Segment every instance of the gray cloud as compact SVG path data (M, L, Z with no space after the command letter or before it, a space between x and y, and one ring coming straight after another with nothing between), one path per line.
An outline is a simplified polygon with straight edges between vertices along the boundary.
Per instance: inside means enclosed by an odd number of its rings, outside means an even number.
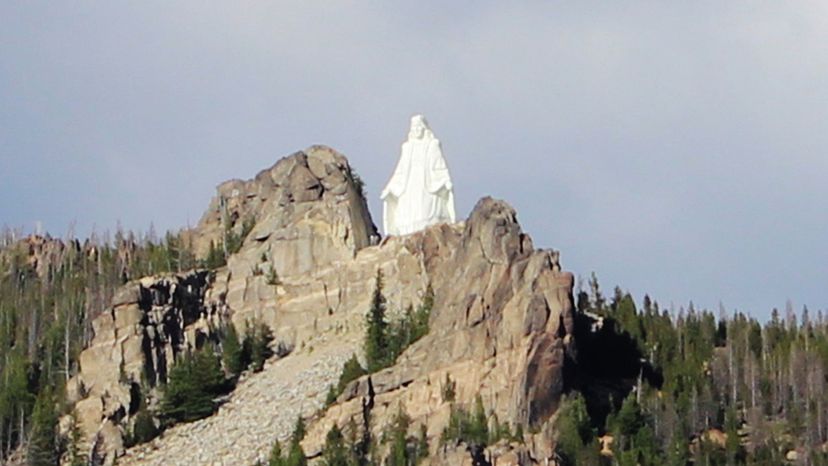
M97 5L4 3L0 10L0 224L32 226L37 219L59 234L74 220L80 232L113 228L118 220L132 229L165 229L196 223L218 183L230 177L248 178L283 155L315 143L326 143L345 153L367 181L373 214L381 214L376 196L392 170L411 113L425 113L442 142L457 185L458 212L467 213L479 197L489 194L511 201L537 245L561 249L565 267L585 276L595 270L607 288L617 283L638 295L649 292L664 304L724 305L764 316L787 299L816 308L826 307L828 212L828 133L828 6L823 2L730 4L586 3L564 9L541 2L472 2L447 8L438 3L298 2L223 4L204 2L112 2Z

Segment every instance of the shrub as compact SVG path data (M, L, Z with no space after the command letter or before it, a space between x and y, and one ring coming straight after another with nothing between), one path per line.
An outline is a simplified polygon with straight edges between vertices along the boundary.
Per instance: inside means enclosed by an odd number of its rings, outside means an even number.
M271 264L267 278L267 283L274 286L282 284L281 283L281 281L277 272L275 268Z
M490 439L486 414L479 394L475 401L474 413L470 413L460 407L453 405L451 407L449 423L442 434L441 443L456 442L463 442L471 446L484 446L488 445Z
M134 445L148 442L157 437L160 432L155 423L154 418L147 408L142 407L137 413L130 438L130 442Z

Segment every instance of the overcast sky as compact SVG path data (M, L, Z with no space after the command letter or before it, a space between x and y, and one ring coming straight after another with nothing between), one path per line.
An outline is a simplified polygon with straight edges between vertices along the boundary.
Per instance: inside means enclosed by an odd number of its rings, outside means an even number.
M9 1L0 3L0 225L32 227L39 220L52 234L63 235L73 221L79 234L123 227L146 231L152 222L158 231L196 224L220 181L251 177L284 155L319 142L343 152L366 181L375 223L381 224L380 191L392 171L412 113L424 113L441 142L455 182L458 216L466 217L478 198L489 195L509 201L537 246L561 249L564 268L586 278L594 270L608 292L616 283L640 299L647 292L665 306L724 307L747 311L763 319L790 299L796 308L828 309L828 2L565 2L453 2L352 2L47 2Z

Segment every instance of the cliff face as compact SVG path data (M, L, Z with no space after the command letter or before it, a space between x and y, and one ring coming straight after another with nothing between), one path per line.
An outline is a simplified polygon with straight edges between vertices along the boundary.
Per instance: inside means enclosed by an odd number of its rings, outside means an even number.
M141 404L141 395L166 380L168 368L172 365L177 354L206 340L216 337L213 330L221 319L220 308L204 306L204 294L209 284L209 272L195 271L185 274L148 277L130 283L119 289L113 299L111 307L97 317L93 322L94 337L90 345L80 355L81 372L70 380L67 387L68 401L74 403L79 423L97 457L112 457L123 453L124 429Z
M530 238L520 228L514 210L504 202L484 197L464 224L435 226L410 236L379 239L356 180L344 157L329 148L316 146L283 159L251 180L225 182L191 237L202 255L226 236L226 228L239 233L245 221L254 225L238 252L213 274L195 272L181 276L154 277L130 284L116 295L111 310L99 316L92 345L82 354L75 398L83 414L83 427L89 438L107 439L108 458L121 454L118 434L128 423L135 401L130 396L131 383L151 385L162 378L177 352L214 336L210 331L227 319L241 328L251 319L263 321L273 329L278 342L294 348L288 356L268 361L263 372L246 376L216 415L200 421L171 428L152 443L128 450L118 464L250 464L265 457L274 438L285 440L298 414L311 419L304 446L311 457L318 453L330 426L362 419L364 405L371 405L371 429L379 434L402 407L412 419L412 425L425 424L432 453L431 464L458 464L471 459L461 447L437 450L439 437L449 418L450 404L441 393L447 376L456 384L455 404L469 407L480 394L488 416L506 423L537 426L525 445L500 446L488 452L503 464L521 464L552 457L549 419L553 416L563 389L563 363L573 354L572 275L561 271L557 252L534 248ZM436 292L429 333L402 353L394 366L353 382L330 409L319 411L328 385L336 382L343 363L354 354L361 355L365 319L378 268L385 274L384 291L392 318L409 305L419 305L429 282Z
M403 353L394 366L354 382L339 399L312 427L304 445L311 456L320 450L326 432L335 424L344 428L352 418L361 419L364 406L371 406L372 429L378 437L402 408L410 417L413 425L425 424L433 456L432 463L457 464L452 460L438 456L439 437L448 423L452 401L444 400L443 391L447 379L455 385L455 404L471 409L477 395L481 398L488 416L510 424L540 427L554 414L563 389L563 365L568 352L572 354L572 274L561 272L557 252L534 249L530 238L521 231L514 210L502 201L484 198L477 204L461 232L457 232L444 250L423 249L422 262L434 264L428 276L436 292L429 333ZM537 458L552 458L551 439L541 434L530 448L523 447L516 449ZM413 243L427 242L431 230L406 238ZM518 453L507 449L504 453L517 458Z

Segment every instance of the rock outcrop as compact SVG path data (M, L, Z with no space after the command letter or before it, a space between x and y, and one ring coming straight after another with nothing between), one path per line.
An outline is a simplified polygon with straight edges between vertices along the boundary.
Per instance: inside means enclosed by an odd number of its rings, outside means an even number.
M268 169L262 171L248 181L232 180L223 183L217 187L217 193L193 233L193 245L199 258L206 256L211 242L217 246L224 242L227 230L240 234L245 222L255 225L254 231L247 237L246 242L263 242L270 239L290 244L291 248L285 248L284 255L276 257L277 265L286 272L303 273L311 271L315 261L344 257L353 257L356 251L368 245L377 233L361 191L361 185L344 156L325 146L315 145L284 158Z
M199 273L141 280L118 292L111 310L97 318L95 339L81 357L81 373L73 384L86 433L92 436L105 430L113 440L104 451L121 455L117 434L128 424L132 403L129 385L145 373L152 374L146 384L162 379L176 352L213 335L209 331L226 318L240 328L253 319L271 326L278 341L295 348L287 357L269 362L262 373L247 374L215 416L170 429L152 443L127 450L119 464L249 464L266 457L273 439L285 440L298 414L310 419L309 432L303 445L311 456L317 455L331 425L347 426L352 418L361 419L364 405L372 405L370 429L379 434L402 408L412 419L412 427L425 424L432 453L431 464L463 464L471 459L460 446L438 450L439 436L448 422L451 404L470 406L479 394L489 417L512 425L535 426L525 445L498 445L485 453L502 464L521 464L552 457L553 440L547 429L563 390L565 362L574 355L571 274L561 271L558 252L534 248L531 239L521 229L514 210L503 201L482 198L465 223L436 225L412 235L379 239L355 175L342 155L320 145L284 158L251 180L225 182L196 229L189 233L202 256L232 233L242 233L245 223L252 227L239 248L215 274ZM354 381L332 407L320 412L327 386L337 380L341 367L352 354L361 355L364 325L378 269L385 275L384 291L392 319L410 305L419 305L429 283L436 292L429 333L406 350L390 368ZM159 280L187 293L187 300L169 298L182 291L152 294ZM444 400L442 389L447 377L456 384L454 401ZM180 284L197 278L198 287Z
M563 367L567 354L573 354L572 275L560 271L557 252L534 249L530 238L521 231L514 210L502 201L484 198L477 204L460 235L456 238L449 257L442 261L435 257L423 257L424 262L439 262L429 275L436 292L429 333L403 353L394 366L354 382L335 405L313 426L304 444L310 455L319 451L327 430L336 424L344 428L352 418L361 418L363 406L372 405L373 429L378 436L402 408L412 418L412 426L424 424L435 455L440 435L448 423L452 402L470 408L479 395L490 418L516 425L542 426L554 413L563 389ZM533 447L532 456L551 459L551 438ZM444 400L443 389L447 379L455 385L455 401ZM428 238L427 233L410 236L409 241Z
M241 329L249 320L261 320L277 330L283 327L285 337L295 344L315 333L319 318L347 306L339 283L348 277L357 278L361 271L349 269L359 251L378 240L377 230L371 218L358 181L344 156L325 146L313 146L281 160L248 182L230 181L218 186L219 196L213 199L197 230L195 243L203 250L205 244L220 242L224 222L236 231L246 223L253 225L240 250L228 258L227 267L218 271L215 282L208 296L208 300L225 302L232 311L233 322ZM306 302L297 307L288 303L295 297L302 297ZM323 300L314 303L320 292Z
M213 330L220 325L223 308L204 306L204 294L210 282L210 273L206 271L195 271L179 275L174 274L140 279L121 287L114 296L111 307L93 320L94 337L88 347L80 354L80 372L67 383L67 401L74 403L80 426L86 437L86 444L96 451L96 456L112 460L117 454L122 454L125 429L141 403L141 394L166 380L168 369L180 352L215 337Z

